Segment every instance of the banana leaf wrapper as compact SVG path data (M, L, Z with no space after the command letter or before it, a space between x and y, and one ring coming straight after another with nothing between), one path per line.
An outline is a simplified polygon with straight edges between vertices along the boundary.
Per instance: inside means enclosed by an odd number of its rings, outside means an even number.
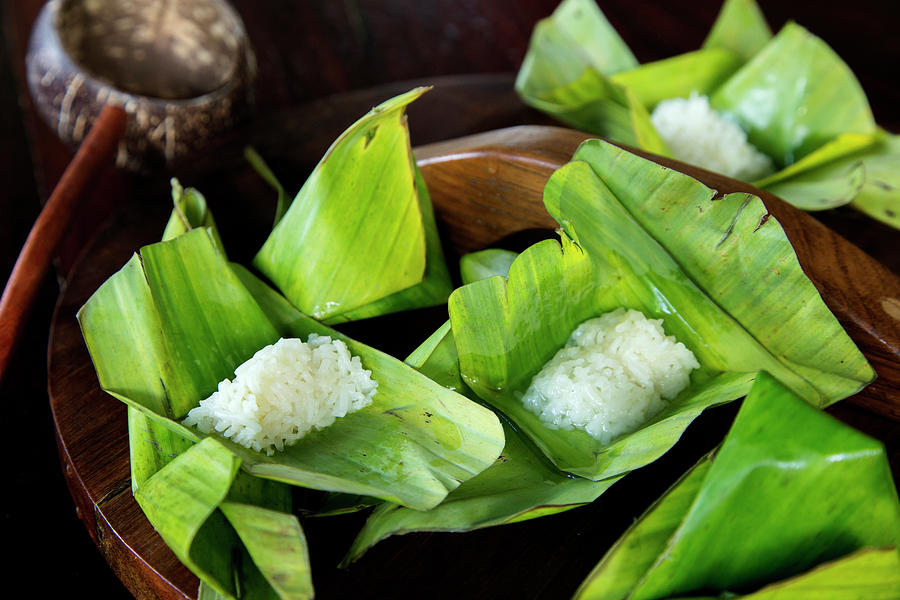
M732 51L745 62L754 56L770 41L773 36L763 14L755 0L725 0L719 14L703 44L703 48L720 48Z
M600 140L590 140L577 151L573 161L555 172L546 185L544 199L549 212L562 226L561 243L548 239L527 249L510 266L508 278L494 277L462 286L450 296L449 312L463 380L480 398L510 418L557 467L566 472L596 480L619 475L654 461L673 445L690 422L706 408L744 396L756 371L764 369L775 374L809 403L820 408L858 391L874 378L874 371L840 326L802 270L782 229L756 196L732 193L717 199L715 191L687 176L670 170ZM632 308L663 322L664 329L692 350L702 367L692 373L690 386L639 430L604 445L580 430L550 429L519 400L534 376L565 343L577 324L619 307Z
M416 511L391 503L383 503L375 509L353 543L343 562L344 566L358 559L368 549L389 536L428 531L461 532L524 521L565 511L592 502L625 475L613 477L598 482L583 478L569 476L555 468L510 422L502 420L506 442L502 452L493 465L449 494L441 504L427 511ZM461 379L453 336L448 322L427 340L406 361L437 382L477 400L476 396Z
M223 597L302 599L313 598L313 591L307 546L300 523L291 512L291 493L288 485L247 475L239 471L239 459L210 437L196 444L133 408L129 408L129 432L135 498L149 520L172 551L207 586Z
M413 308L442 304L452 290L427 189L413 159L404 108L429 88L418 88L380 104L345 131L331 146L288 207L284 189L257 153L248 152L249 161L278 192L275 226L254 260L254 264L297 308L323 322L332 323L361 319Z
M745 7L743 1L727 3L704 47L694 52L641 66L593 0L563 0L553 14L536 25L516 81L516 90L525 103L551 115L570 126L661 155L670 156L670 151L651 123L649 111L662 99L687 96L693 91L706 94L716 88L746 60L744 54L756 49L759 40L770 34L757 23L741 26L740 21L752 8ZM719 42L726 37L729 43Z
M462 481L489 467L503 447L502 430L495 414L426 378L401 362L338 333L297 310L286 299L242 267L229 264L207 228L194 229L171 240L144 247L120 271L103 284L78 314L82 330L103 389L172 429L196 440L203 436L179 423L181 419L257 350L284 337L307 337L311 332L343 340L380 384L372 405L306 437L273 456L249 450L216 435L220 443L240 458L242 467L251 474L312 488L372 496L424 510L435 505Z
M738 122L747 133L749 141L773 160L779 171L754 183L804 210L824 210L850 203L870 216L896 227L900 208L900 188L880 185L900 169L900 159L878 131L865 94L850 69L825 42L795 23L789 23L773 38L755 1L727 0L701 50L631 68L601 70L582 55L582 60L564 71L560 64L565 56L580 56L575 46L588 34L568 35L578 14L599 11L591 0L565 0L552 17L538 24L517 81L517 89L524 101L573 127L668 157L672 155L649 120L649 112L663 99L688 96L694 92L708 96L714 109ZM607 44L618 53L623 40L608 33L609 24L602 16L588 20L580 18L581 27L595 29L594 44ZM614 94L619 100L616 111L597 109L609 105ZM871 166L867 169L855 159L864 151ZM645 110L629 105L625 98L638 102Z
M896 598L900 590L897 547L900 542L900 506L883 445L807 405L767 373L760 373L725 440L717 450L700 460L615 543L582 584L575 596L579 599L619 599L642 600L674 597L769 598Z
M148 519L181 560L201 581L201 587L220 598L233 597L299 599L312 598L313 592L307 546L300 523L292 513L291 491L288 485L235 472L229 484L226 474L232 470L233 456L215 446L189 452L195 445L195 441L128 406L129 445L133 492ZM213 217L202 194L194 188L183 189L179 181L172 179L173 210L163 235L163 241L173 239L198 227L206 227L217 248L223 249ZM158 473L175 460L177 464L162 474ZM220 494L227 487L227 495Z

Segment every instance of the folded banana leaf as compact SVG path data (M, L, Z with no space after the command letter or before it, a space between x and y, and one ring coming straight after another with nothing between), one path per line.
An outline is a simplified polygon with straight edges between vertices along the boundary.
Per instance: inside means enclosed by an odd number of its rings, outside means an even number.
M526 56L518 74L515 88L524 102L555 117L570 126L655 153L668 156L670 151L651 123L649 112L660 100L672 97L688 96L691 92L708 93L722 82L743 63L742 55L727 43L720 43L714 36L702 50L657 62L640 65L593 0L563 0L552 15L535 26ZM718 37L723 37L737 28L736 21L748 9L723 11L716 25L724 30ZM742 48L750 48L761 35L755 27L745 31L749 41L732 40Z
M592 502L623 476L613 477L597 482L587 479L570 477L555 468L509 423L504 421L505 447L494 464L450 493L441 504L427 511L416 511L391 503L383 503L375 509L358 535L343 562L344 566L356 560L368 549L389 536L424 531L462 532L498 525L518 522L553 514ZM442 385L477 399L460 377L456 349L448 322L426 341L406 361Z
M404 111L407 105L423 94L428 88L417 88L378 105L348 129L332 145L285 211L285 192L258 155L250 153L251 162L280 194L275 227L255 258L254 265L275 284L296 307L322 321L333 323L370 317L397 311L443 303L453 287L444 261L430 200L413 158Z
M312 332L343 340L380 384L371 406L341 419L328 428L311 433L284 451L270 457L219 438L222 444L241 458L243 468L251 473L307 487L373 496L421 509L433 507L460 483L491 465L503 446L502 428L493 413L431 381L399 361L336 332L297 311L285 299L241 267L229 265L207 229L201 227L169 241L144 247L124 268L101 286L78 315L102 387L109 393L196 440L202 435L178 422L239 365L259 349L284 337L307 337ZM121 353L122 346L134 348L133 352Z
M285 484L237 474L230 483L227 497L215 503L220 494L208 495L209 490L222 488L226 482L218 480L222 470L206 468L210 455L218 456L218 464L231 463L234 457L217 450L189 452L195 441L128 406L128 421L132 490L152 525L168 541L173 540L172 550L201 580L201 586L220 597L311 598L313 593L306 542L299 522L293 514L290 488ZM218 248L222 248L212 215L203 196L193 188L183 189L178 181L172 180L174 208L162 240L173 239L197 227L207 227ZM157 474L176 459L179 464L162 475ZM190 473L189 477L181 477L177 473Z
M725 0L719 14L703 44L703 48L722 48L730 50L739 56L746 62L762 49L772 39L772 33L760 9L755 0Z
M135 491L135 497L148 519L177 557L206 585L226 597L301 599L311 598L313 594L306 543L300 524L290 511L291 503L290 489L286 485L239 473L239 459L212 438L208 438L184 451L143 482ZM149 441L157 431L165 441L167 434L159 424L132 409L132 441L137 430L142 441Z
M795 23L788 23L766 46L710 96L710 105L737 120L747 134L749 141L782 167L791 165L843 134L873 135L875 131L874 119L864 92L850 69L825 42Z
M462 283L466 284L493 276L500 276L505 278L508 274L509 269L518 254L508 250L496 248L492 248L464 255L460 260L460 274Z
M679 597L683 600L726 600L740 598L748 600L892 600L900 596L900 554L895 548L877 549L865 548L840 559L825 563L799 576L771 584L755 592L745 595L725 593L718 596L690 597Z
M516 80L515 87L524 102L572 126L662 154L667 154L668 150L651 123L649 113L632 91L611 81L609 75L634 68L639 63L592 0L564 0L551 16L536 25L525 59Z
M615 543L582 584L575 597L581 599L619 599L644 600L685 596L731 598L746 593L748 598L896 598L900 592L900 574L896 549L900 542L900 505L883 445L807 405L767 373L760 373L722 445L692 468ZM767 586L786 578L791 580Z
M849 135L840 136L834 143L848 148L845 153L832 160L801 161L780 173L787 174L772 181L763 181L765 189L780 197L790 197L793 204L806 210L818 210L830 208L848 203L858 210L892 227L900 229L900 141L900 137L878 130L875 145L868 144L868 139ZM802 167L795 172L790 172L793 167ZM807 158L816 158L817 152ZM800 163L810 162L810 167Z
M463 379L478 396L508 416L560 470L596 480L621 474L655 460L673 445L690 422L705 408L744 396L757 369L771 370L813 406L825 406L857 391L874 378L874 372L825 305L801 269L779 223L769 216L758 197L734 193L714 200L715 192L697 181L596 139L579 148L573 161L554 173L545 187L545 205L563 229L561 244L549 239L530 247L512 263L507 281L498 276L466 285L453 292L448 306ZM639 430L605 445L580 430L550 429L519 400L537 371L562 347L578 323L620 307L632 308L663 322L664 330L690 348L702 366L691 375L691 385Z
M574 47L591 37L593 46L607 44L613 53L621 53L622 42L602 15L584 19L578 15L599 12L592 0L564 0L552 17L537 25L516 83L522 100L574 127L658 154L673 156L646 114L664 99L688 96L694 92L709 96L712 108L741 125L753 145L770 157L781 171L752 183L805 210L823 210L849 203L877 219L896 226L900 205L900 188L880 186L885 174L900 172L900 157L882 142L864 93L852 72L827 44L798 25L790 22L773 38L756 3L751 0L727 0L701 50L636 67L601 70L584 57L563 70L561 62L567 57L588 55ZM865 151L873 164L871 174L852 157ZM566 35L576 27L572 21L579 21L579 36ZM625 97L638 102L645 110L627 104ZM597 110L597 106L610 106L612 101L617 110ZM593 37L580 29L594 29Z

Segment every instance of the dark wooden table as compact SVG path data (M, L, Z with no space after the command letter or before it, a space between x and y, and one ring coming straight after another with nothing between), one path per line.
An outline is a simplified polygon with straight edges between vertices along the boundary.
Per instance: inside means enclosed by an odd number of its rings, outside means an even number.
M514 72L521 61L534 21L552 12L556 0L414 2L410 0L327 2L264 2L243 0L232 2L244 18L260 62L257 98L261 116L338 94L361 90L389 82L451 74ZM54 430L46 394L46 349L49 324L59 287L55 277L49 276L34 308L23 341L0 388L5 407L3 423L11 432L2 446L13 471L3 490L3 538L14 553L3 572L25 583L36 596L83 591L105 598L129 596L105 563L75 512L57 456ZM23 84L22 59L30 25L42 2L38 0L3 0L4 45L0 46L0 136L0 174L5 185L0 200L0 272L4 281L34 217L71 155L33 115ZM791 17L826 39L854 70L869 96L878 122L889 129L900 132L900 86L891 72L900 62L900 45L894 35L900 12L897 2L822 3L809 1L786 3L760 1L774 30ZM698 48L718 10L718 0L667 2L635 1L601 2L604 11L643 62ZM820 218L899 273L896 237L847 210L822 213ZM119 174L108 179L63 248L57 271L64 278L92 231L98 228L103 199L132 193L148 183L144 178ZM479 123L474 107L471 130L494 126L489 119ZM416 137L417 125L412 123L413 144L435 140Z

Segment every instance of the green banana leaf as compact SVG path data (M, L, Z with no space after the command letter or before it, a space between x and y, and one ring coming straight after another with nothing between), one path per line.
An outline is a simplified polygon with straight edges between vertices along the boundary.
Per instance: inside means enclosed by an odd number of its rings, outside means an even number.
M305 539L298 521L290 512L291 499L289 486L241 474L238 470L239 460L211 437L184 451L143 482L135 492L135 497L148 519L179 559L207 585L226 597L301 599L312 597L312 585ZM133 410L143 432L157 431L166 439L162 426Z
M867 215L900 230L900 135L885 134L879 143L849 160L859 159L867 174L862 189L850 204Z
M535 28L522 69L527 75L520 74L521 83L531 94L540 95L554 88L566 85L581 76L585 70L590 69L605 76L637 67L638 61L593 0L563 0L551 16L538 22Z
M291 199L287 194L283 186L258 152L253 147L246 147L244 153L245 158L264 181L270 185L276 192L276 206L273 227L279 222L286 212L291 203Z
M172 461L140 486L135 493L135 498L145 514L171 550L194 573L221 593L231 596L236 596L232 567L232 552L240 551L240 543L222 514L216 511L217 506L225 499L239 467L239 460L214 440L209 439L191 448Z
M503 448L502 430L495 414L427 379L397 360L335 332L293 308L289 302L243 268L228 264L206 229L195 229L167 242L146 246L118 273L101 286L79 313L79 320L102 387L111 394L194 439L202 436L178 422L186 413L215 390L219 382L262 347L284 337L303 337L316 333L343 340L380 385L372 405L306 437L271 458L220 438L221 443L241 458L243 468L250 473L312 488L374 496L423 510L439 503L451 489L488 467ZM132 353L119 352L125 343L138 349Z
M900 545L900 506L883 445L807 405L767 373L760 373L721 447L705 457L648 510L605 555L576 592L576 599L615 599L643 600L710 592L751 593L750 598L806 597L827 598L896 598L899 574L888 569L898 561L888 553L858 554L786 583L758 590L767 583L802 574L809 569L865 549Z
M710 96L710 106L738 120L748 136L748 140L782 167L791 165L840 135L846 133L870 135L875 133L875 123L864 92L850 69L825 42L795 23L788 23L762 50Z
M765 367L805 400L821 408L855 393L874 379L875 373L819 296L818 291L802 270L791 245L777 220L770 217L761 199L749 194L735 193L714 200L716 192L691 177L670 170L600 140L588 140L578 149L572 160L586 162L618 202L637 223L676 261L679 268L721 308L783 365ZM554 218L562 224L567 234L581 240L587 248L597 248L596 257L610 241L595 240L600 230L585 205L565 196L561 189L552 203L544 199ZM705 345L728 330L723 322L718 332L705 331L714 322L713 311L696 315L697 323L708 322L695 331L704 331ZM634 243L624 232L604 223L603 228L619 238L617 252ZM784 327L781 320L804 324ZM726 363L734 365L738 358L729 356ZM587 214L576 217L565 208ZM726 370L758 370L762 363L755 367ZM681 327L672 322L677 337ZM589 205L600 201L587 197ZM665 290L665 283L659 282L658 289Z
M194 228L203 227L209 228L218 247L224 251L224 247L212 214L208 207L205 197L195 188L183 188L178 179L172 177L171 182L173 205L173 210L168 221L161 239L165 241L176 237Z
M708 93L735 71L743 61L742 50L755 42L735 42L741 49L735 50L729 44L710 42L703 50L640 66L627 46L592 0L563 0L551 16L536 25L514 87L524 102L551 115L572 127L665 156L672 155L651 123L648 110L665 98L690 95L693 91ZM736 28L734 10L724 11L718 21L729 33ZM759 37L757 24L745 33L751 40Z
M512 263L519 254L512 251L496 248L492 248L467 254L460 259L460 273L463 285L469 283L497 275L505 278Z
M624 42L613 29L593 0L564 0L551 16L537 23L530 42L528 51L516 79L515 88L525 103L545 112L574 127L602 135L666 155L668 150L653 127L648 112L633 92L609 80L608 75L635 68L638 64Z
M127 411L129 442L129 454L131 470L132 491L136 492L143 484L160 470L195 444L193 440L155 421L134 407L129 406Z
M703 48L724 48L737 54L745 62L759 52L772 38L772 33L759 7L754 0L726 0L711 30L703 44Z
M648 110L652 110L661 101L672 98L689 96L694 92L705 95L716 89L733 73L740 67L743 61L738 54L723 48L707 48L673 57L645 64L631 70L618 73L610 77L610 81L623 87L634 93L638 101Z
M442 255L427 190L415 167L404 113L406 106L424 93L428 88L417 88L378 105L348 129L331 146L276 225L254 260L254 265L275 284L296 307L320 320L336 322L444 302L452 287ZM376 310L367 306L380 301Z
M239 475L231 483L227 498L215 506L226 516L207 519L189 543L190 547L186 563L201 579L201 587L223 589L221 582L210 578L210 572L196 566L203 564L222 565L214 571L218 574L230 560L235 593L243 597L276 598L311 598L313 593L305 539L299 523L291 513L291 492L288 485ZM194 464L197 453L185 454L194 444L193 440L129 406L128 417L132 488L135 493L169 463L181 456L181 471L206 473L204 463ZM171 486L171 480L151 484L151 492L142 492L141 505L149 507L148 519L165 538L178 539L193 528L197 521L179 510L192 505L182 505L180 496L184 494L203 499L206 490L218 484L201 477L176 479L176 485ZM203 196L193 189L183 190L177 180L173 180L173 212L162 240L173 239L197 227L208 227L219 249L222 243L216 234L214 221ZM214 542L223 539L232 540L230 544L222 545ZM236 532L240 543L234 542Z
M788 174L771 181L767 179L762 187L776 195L790 199L793 204L806 210L815 210L837 206L848 203L858 210L892 227L900 228L900 144L899 137L879 129L874 146L870 144L871 138L846 134L831 143L847 149L833 158L823 156L821 160L811 161L808 168L805 163L807 159L814 158L819 151L781 172ZM795 167L802 167L795 173L787 173Z
M463 379L481 398L507 415L561 470L592 479L610 477L647 464L673 446L689 423L705 408L745 395L754 371L765 368L777 374L810 403L822 407L855 392L874 378L874 372L821 300L814 286L804 275L783 232L756 197L735 193L713 201L715 192L693 179L596 139L577 150L575 160L554 173L545 187L545 205L563 229L562 245L550 239L530 247L513 262L507 280L495 277L463 286L450 295L449 310ZM582 321L623 306L663 320L665 331L683 342L696 356L702 367L692 374L690 386L644 427L605 446L581 430L549 429L518 400L532 379Z
M754 593L743 597L747 600L818 600L824 598L831 600L889 600L900 597L900 555L895 548L887 549L863 549L837 560L826 563L804 574L788 580L772 584Z
M524 102L578 129L665 156L674 156L650 121L648 111L663 99L689 96L693 91L710 96L712 108L741 124L752 144L770 157L781 170L754 183L804 210L822 210L848 204L896 228L900 211L900 189L893 185L894 174L900 171L900 157L882 144L866 96L849 68L826 43L795 23L789 23L773 38L758 5L752 0L727 0L701 50L636 67L598 70L577 45L591 36L582 29L595 29L593 46L606 43L618 53L623 42L608 31L610 25L603 17L580 21L578 36L565 34L577 26L564 20L574 18L574 10L561 11L536 26L528 53L519 72L516 88ZM869 151L869 170L875 171L868 185L866 171L853 156ZM591 1L579 2L598 11ZM561 63L572 60L568 69Z
M357 537L342 564L346 565L356 560L368 549L389 536L421 531L440 531L459 532L523 521L557 513L590 503L625 475L613 477L597 482L587 479L569 477L555 468L509 423L503 422L506 443L502 453L492 466L451 492L441 504L427 511L416 511L391 503L384 503L376 508ZM448 321L406 359L408 363L444 386L477 399L460 377L456 349Z
M893 600L900 596L900 555L895 548L882 549L862 549L843 558L825 563L799 576L771 584L760 590L747 595L738 595L727 592L715 597L678 597L682 600L730 600L739 598L747 600Z

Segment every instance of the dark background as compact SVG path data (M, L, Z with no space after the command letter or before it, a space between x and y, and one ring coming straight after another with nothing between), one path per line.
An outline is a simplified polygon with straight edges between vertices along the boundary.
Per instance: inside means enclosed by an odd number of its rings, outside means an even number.
M488 1L460 0L304 1L240 0L232 2L245 20L260 66L256 97L261 115L293 107L327 96L401 80L453 74L515 72L522 60L534 22L550 13L557 2L533 0ZM46 352L50 320L60 283L54 274L46 279L17 352L0 387L3 406L3 455L8 469L4 476L2 539L11 556L2 562L7 582L23 581L34 596L81 591L96 597L129 597L126 591L111 572L78 519L62 475L47 398ZM30 226L70 155L34 116L23 83L23 55L31 22L42 4L39 0L3 0L0 84L0 280L6 280ZM826 40L848 63L859 78L880 124L895 132L900 131L899 41L900 2L760 1L773 31L792 18ZM721 4L713 0L681 1L620 0L600 2L601 7L642 63L699 48ZM79 248L70 248L58 267L65 274ZM839 213L824 218L852 219L856 216ZM416 144L416 124L412 124L412 142Z

